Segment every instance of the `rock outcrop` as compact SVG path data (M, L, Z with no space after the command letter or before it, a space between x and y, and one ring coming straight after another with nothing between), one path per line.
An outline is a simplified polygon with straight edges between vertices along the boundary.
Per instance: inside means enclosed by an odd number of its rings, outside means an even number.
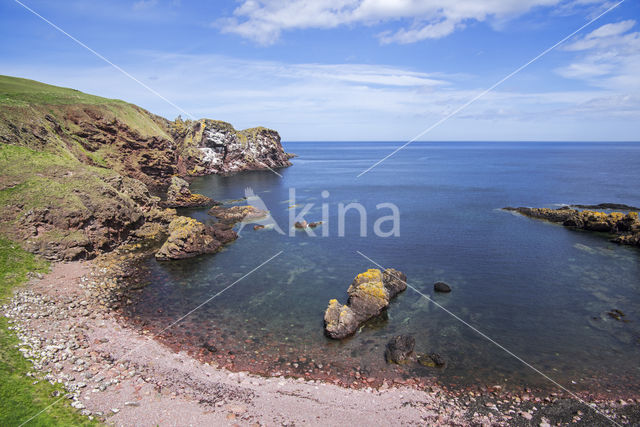
M270 212L262 210L250 205L246 205L242 206L235 206L229 207L219 206L215 206L208 211L209 215L215 216L217 218L223 223L232 224L243 221L250 221L262 219L268 216Z
M171 177L171 183L167 192L167 196L166 205L171 208L185 208L204 207L213 205L216 202L210 198L200 194L195 194L190 191L188 182L183 179L176 176Z
M342 305L335 299L331 300L325 312L324 319L326 335L334 339L342 339L353 334L361 324L374 317L381 314L389 305L390 299L406 289L406 275L394 269L388 269L383 272L377 269L371 269L357 275L347 292L349 296L347 304Z
M240 131L235 130L231 124L225 122L207 119L182 121L178 118L171 126L171 132L177 143L177 148L180 155L180 168L189 175L227 174L246 170L269 169L275 169L290 166L289 156L282 147L279 134L273 130L261 127L253 128Z
M630 212L628 213L614 212L609 213L597 211L572 209L568 207L564 207L556 209L519 207L519 208L506 207L504 210L517 212L526 216L545 220L573 228L599 232L608 233L616 236L611 240L617 243L640 246L640 222L638 216L638 212Z
M221 248L222 244L214 238L214 230L192 218L180 216L173 220L169 225L169 237L160 249L154 256L159 260L184 259L207 253L215 253Z

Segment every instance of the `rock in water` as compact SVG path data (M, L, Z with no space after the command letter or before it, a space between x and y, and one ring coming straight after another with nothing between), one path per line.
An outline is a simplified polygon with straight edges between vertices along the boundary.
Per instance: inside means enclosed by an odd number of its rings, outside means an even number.
M359 318L368 319L379 314L388 307L390 296L382 281L383 277L381 271L377 269L370 269L365 272L358 274L348 289L349 298L348 303L349 305Z
M383 273L377 269L370 269L365 272L358 274L348 289L349 298L347 304L342 305L335 299L331 300L325 312L325 332L330 338L341 339L353 334L359 326L373 317L381 314L387 309L391 298L406 289L406 275L394 269L388 269Z
M524 207L514 208L508 207L503 210L518 212L526 216L546 220L551 222L560 223L565 226L592 231L608 233L612 234L616 236L612 241L623 244L640 246L640 223L638 212L620 213L622 212L610 212L610 213L588 210L580 210L563 207L558 209L538 208L528 208Z
M394 297L402 291L406 290L407 286L406 279L407 281L406 275L400 271L390 268L385 270L383 274L383 282L386 288L389 293L390 298Z
M395 337L386 345L385 354L385 359L387 363L404 364L412 358L415 344L415 339L409 335L400 335Z
M269 211L262 210L250 205L244 206L235 206L229 207L215 206L209 210L208 214L214 216L224 223L233 224L242 221L253 221L265 218L269 215Z
M306 222L308 221L302 220L304 221L296 222L295 221L294 227L298 229L304 229L308 227L310 225Z
M443 282L436 282L434 285L434 291L442 293L447 293L451 292L451 287L447 284Z
M155 255L156 259L160 260L179 259L189 258L206 253L214 253L220 249L221 243L213 237L214 232L212 228L208 227L194 219L180 216L173 220L169 225L169 237L160 249Z
M326 334L331 338L336 339L342 339L354 333L359 324L353 311L346 305L342 305L335 299L331 299L324 315L325 329Z
M184 208L210 206L215 203L211 198L199 194L195 194L190 191L188 182L174 175L171 179L171 183L167 192L167 197L166 206L173 208L177 208L181 207Z

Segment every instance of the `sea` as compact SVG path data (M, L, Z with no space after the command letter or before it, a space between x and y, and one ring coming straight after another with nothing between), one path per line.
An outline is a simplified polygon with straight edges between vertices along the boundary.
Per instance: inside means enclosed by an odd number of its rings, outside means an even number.
M501 210L506 206L557 207L574 204L621 203L640 207L640 144L611 142L415 142L393 154L402 142L283 142L286 151L297 154L289 168L195 178L190 189L230 205L250 204L269 209L271 216L264 229L254 230L254 224L236 224L239 238L218 253L180 261L160 262L149 256L138 268L147 285L134 293L122 312L138 327L154 331L167 345L228 369L310 378L364 386L387 381L436 382L448 388L479 388L495 385L516 389L554 390L561 386L575 392L637 394L640 390L640 250L612 243L607 235L575 230ZM339 342L325 337L322 319L330 298L346 303L348 287L358 273L379 267L396 269L406 274L409 288L393 300L385 314L363 325L353 336ZM437 353L447 362L444 367L386 364L384 353L388 340L402 334L414 336L416 353ZM216 221L204 208L180 211L208 224ZM309 231L294 229L294 221L323 222ZM447 282L453 291L442 295L433 291L435 281ZM162 330L194 309L189 315L168 330ZM622 313L617 319L607 314L614 309Z

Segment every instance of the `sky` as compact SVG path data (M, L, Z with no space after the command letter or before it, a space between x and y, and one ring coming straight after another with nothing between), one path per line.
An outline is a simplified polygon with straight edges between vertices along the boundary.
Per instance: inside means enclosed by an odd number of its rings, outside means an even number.
M603 0L236 0L206 1L184 0L128 0L90 1L0 0L0 74L29 78L106 97L124 99L167 118L210 118L227 121L239 129L263 125L278 130L284 141L407 141L412 139L442 141L474 140L491 141L640 141L640 0L628 0L599 17L618 2ZM596 20L553 49L538 56L596 18ZM495 90L484 92L507 77ZM66 35L43 20L57 25ZM96 53L78 44L72 37Z

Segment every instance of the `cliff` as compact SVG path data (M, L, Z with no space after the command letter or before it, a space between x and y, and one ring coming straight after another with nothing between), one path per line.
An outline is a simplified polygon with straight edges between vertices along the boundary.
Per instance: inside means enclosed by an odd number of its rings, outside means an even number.
M151 194L163 195L173 175L184 177L247 170L285 167L290 165L276 131L260 128L237 131L228 123L205 119L196 121L169 121L127 102L90 95L78 91L14 77L0 76L0 234L21 242L30 251L40 253L51 259L70 259L89 258L108 250L137 234L149 235L166 228L176 211L160 208L159 199Z

